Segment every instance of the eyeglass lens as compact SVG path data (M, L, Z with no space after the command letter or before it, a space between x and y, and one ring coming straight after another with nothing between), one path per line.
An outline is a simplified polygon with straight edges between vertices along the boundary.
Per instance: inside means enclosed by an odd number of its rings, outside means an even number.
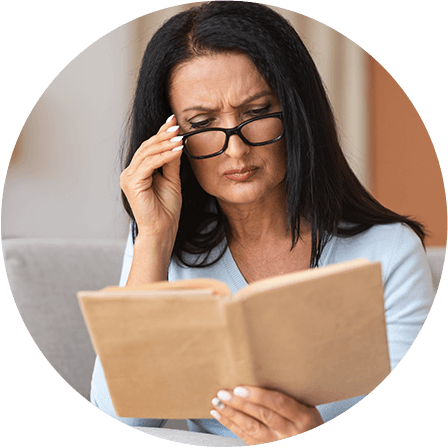
M254 144L265 143L278 138L282 133L282 120L276 117L270 117L250 122L241 128L241 133L247 141ZM226 135L224 131L208 131L189 136L184 142L187 150L192 156L200 157L214 154L222 150L225 144L226 139Z

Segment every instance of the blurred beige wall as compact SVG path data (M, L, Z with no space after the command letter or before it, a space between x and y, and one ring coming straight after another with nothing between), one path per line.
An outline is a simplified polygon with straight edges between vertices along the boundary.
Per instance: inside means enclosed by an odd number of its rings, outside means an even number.
M130 105L140 59L148 40L161 23L185 7L179 6L150 14L121 27L91 45L65 68L43 94L30 115L17 142L5 184L2 208L2 237L107 239L122 238L127 234L128 222L121 205L119 190L120 165L118 155L124 124ZM287 17L298 31L314 58L326 85L333 105L345 152L362 182L370 189L371 176L368 145L368 106L367 65L365 52L340 34L313 20L295 13L275 8Z
M117 158L120 135L130 99L133 76L130 72L130 65L132 50L127 48L130 34L127 26L118 29L94 43L69 64L56 78L40 98L30 115L19 137L6 178L2 207L2 237L71 238L112 238L125 235L125 226L119 201L118 171Z

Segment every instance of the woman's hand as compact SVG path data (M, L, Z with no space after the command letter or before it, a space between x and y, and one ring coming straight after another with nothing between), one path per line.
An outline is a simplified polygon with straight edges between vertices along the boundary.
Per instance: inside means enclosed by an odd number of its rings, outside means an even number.
M120 177L120 185L129 203L138 226L139 235L144 234L157 240L169 238L173 245L177 231L182 201L181 196L181 185L179 172L180 168L180 159L182 151L182 138L178 135L178 128L174 114L159 130L157 134L145 141L135 153L129 165L122 173ZM163 175L156 170L163 166Z
M211 412L212 416L243 440L250 445L271 442L293 436L304 432L323 424L322 418L316 407L309 407L298 402L294 399L280 392L267 390L257 387L246 386L235 388L233 392L228 390L219 391L216 398L211 403L216 407Z

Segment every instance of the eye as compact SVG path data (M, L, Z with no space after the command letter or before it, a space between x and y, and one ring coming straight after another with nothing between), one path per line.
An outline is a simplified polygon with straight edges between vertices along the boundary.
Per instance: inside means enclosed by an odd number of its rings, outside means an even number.
M214 122L215 122L215 118L213 115L206 113L201 113L203 114L198 114L193 116L186 120L189 126L190 130L200 129L204 128L211 127Z
M252 109L245 113L248 115L253 117L257 116L261 116L266 114L270 112L271 108L271 104L269 104L263 107L257 107Z
M210 125L211 121L210 119L205 119L207 120L203 120L195 122L190 122L190 128L193 129L198 129L207 127Z

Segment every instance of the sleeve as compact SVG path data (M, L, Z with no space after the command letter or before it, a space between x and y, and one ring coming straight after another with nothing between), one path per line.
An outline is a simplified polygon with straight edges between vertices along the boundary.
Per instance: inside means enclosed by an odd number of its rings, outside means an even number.
M391 370L397 365L407 352L417 336L426 319L435 295L429 264L422 243L416 234L405 224L385 226L371 239L367 240L367 244L375 250L370 260L380 260L382 265L382 271L384 286L384 299L386 324ZM322 405L317 407L322 417L325 422L334 418L358 403L365 395L354 398ZM361 253L357 252L357 257Z
M407 352L417 336L427 317L435 296L435 292L428 260L422 244L417 235L407 226L403 224L399 228L399 233L388 265L383 264L384 274L385 318L386 318L390 360L392 370L397 365Z
M128 236L124 254L123 262L122 267L119 284L120 287L124 287L126 285L129 275L132 263L134 246L132 238L132 230L130 230Z

